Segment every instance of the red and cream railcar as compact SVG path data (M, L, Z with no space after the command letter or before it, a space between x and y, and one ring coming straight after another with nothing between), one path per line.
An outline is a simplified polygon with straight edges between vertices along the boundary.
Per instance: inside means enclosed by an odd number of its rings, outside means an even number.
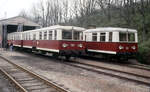
M50 52L54 53L58 55L63 55L69 57L75 55L73 56L79 55L83 53L84 53L85 49L85 41L83 41L83 32L85 29L80 27L70 26L64 26L56 25L54 26L48 27L39 29L26 31L22 32L17 32L8 34L8 41L9 43L13 43L13 45L19 47L28 48L32 50L46 52Z
M136 53L138 48L137 45L138 40L137 37L137 30L125 28L106 27L102 27L104 28L89 29L85 31L84 32L84 39L86 42L86 48L88 53L100 53L109 55L122 56L129 56L127 55L135 54Z
M9 33L7 37L8 43L10 46L11 42L14 46L18 47L21 47L22 45L22 32L12 32L14 33Z

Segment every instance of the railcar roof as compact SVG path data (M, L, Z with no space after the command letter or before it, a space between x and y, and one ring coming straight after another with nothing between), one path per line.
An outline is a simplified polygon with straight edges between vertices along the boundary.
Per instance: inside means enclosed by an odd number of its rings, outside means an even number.
M22 32L13 32L11 33L8 34L15 34L24 33Z
M114 31L121 32L134 32L134 33L138 31L134 29L125 28L113 27L98 27L100 28L93 29L89 29L83 32L87 32L85 33L90 32L90 33L93 32L116 32Z
M38 29L25 31L26 32L32 32L36 31L49 30L57 29L70 30L75 29L73 30L80 31L85 31L85 28L73 26L63 26L59 25L56 25L48 27Z

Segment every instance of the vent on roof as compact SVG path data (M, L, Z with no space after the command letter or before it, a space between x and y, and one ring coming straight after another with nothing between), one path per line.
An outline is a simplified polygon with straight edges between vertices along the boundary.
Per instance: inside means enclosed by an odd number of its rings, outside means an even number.
M87 29L88 27L88 29L92 29L96 28L96 25L88 25Z

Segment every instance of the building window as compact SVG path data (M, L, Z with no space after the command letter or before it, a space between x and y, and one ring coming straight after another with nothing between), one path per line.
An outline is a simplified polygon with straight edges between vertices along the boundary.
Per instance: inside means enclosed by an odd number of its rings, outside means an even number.
M49 40L52 40L52 31L49 31Z
M39 39L42 40L42 32L39 32Z
M100 33L100 41L104 42L105 40L106 33Z
M47 31L45 31L44 34L44 40L47 40Z
M109 32L109 42L112 42L112 32Z
M97 41L97 33L92 33L92 41Z

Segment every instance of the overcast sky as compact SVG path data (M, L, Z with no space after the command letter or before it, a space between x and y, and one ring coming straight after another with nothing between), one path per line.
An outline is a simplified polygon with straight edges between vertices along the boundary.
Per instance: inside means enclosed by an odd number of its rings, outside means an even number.
M40 0L0 0L0 19L6 18L13 17L18 15L22 9L25 9L26 11L30 10L34 2L35 3L39 1Z

